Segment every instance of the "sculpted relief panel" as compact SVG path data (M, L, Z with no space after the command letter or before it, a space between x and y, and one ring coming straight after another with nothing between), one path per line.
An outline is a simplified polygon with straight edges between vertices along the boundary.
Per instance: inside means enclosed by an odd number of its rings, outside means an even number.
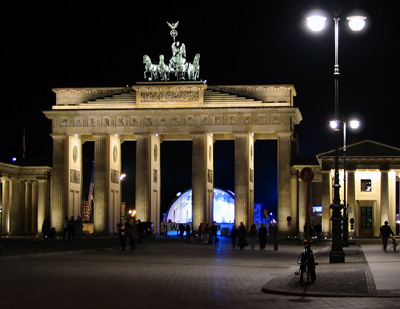
M56 125L58 127L112 127L116 126L120 127L159 126L194 126L215 125L213 126L226 125L233 126L240 125L280 125L288 123L284 116L272 116L259 114L255 115L250 114L238 115L234 114L207 115L204 114L200 115L190 114L182 115L173 115L135 116L113 116L101 117L91 116L86 118L82 117L70 117L72 118L61 117L57 120Z

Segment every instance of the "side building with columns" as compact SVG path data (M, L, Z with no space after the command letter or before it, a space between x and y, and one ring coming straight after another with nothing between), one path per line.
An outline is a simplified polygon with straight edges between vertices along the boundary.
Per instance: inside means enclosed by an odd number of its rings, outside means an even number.
M51 167L43 165L39 166L20 166L13 164L0 163L0 226L1 235L36 235L41 234L44 219L50 215L49 194L49 187Z
M347 206L349 235L360 236L379 236L379 228L387 220L393 230L398 229L399 223L398 219L400 199L399 191L400 185L400 149L374 141L366 140L347 146L346 157L346 168L343 163L342 149L339 149L339 165L340 193L341 204L345 199ZM330 206L333 200L333 191L335 160L335 152L332 150L307 159L301 158L292 165L292 196L297 196L292 201L292 208L297 211L296 221L291 223L293 229L298 230L300 234L304 234L304 226L307 221L314 225L321 224L322 228L322 234L329 237L331 232L331 215ZM303 182L298 175L304 167L311 167L314 172L314 180L308 184ZM350 219L354 219L354 223L350 223Z

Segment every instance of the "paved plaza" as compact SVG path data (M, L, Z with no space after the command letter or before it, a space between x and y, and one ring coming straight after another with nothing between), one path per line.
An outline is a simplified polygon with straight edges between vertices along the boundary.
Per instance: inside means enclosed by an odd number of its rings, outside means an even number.
M300 285L295 272L298 268L296 259L303 250L296 240L280 240L278 251L273 251L271 244L264 250L246 248L244 251L231 247L230 238L222 238L218 246L187 243L175 237L158 237L152 240L145 240L141 246L131 250L120 251L116 237L89 237L80 242L57 240L47 242L34 237L13 237L0 239L4 251L0 255L0 294L1 308L44 307L67 308L153 308L289 308L294 305L298 308L336 308L344 305L353 308L398 308L400 301L400 253L390 250L386 253L381 250L380 239L357 239L346 249L346 264L329 264L329 241L322 241L314 244L313 249L319 264L317 268L317 281L313 284Z

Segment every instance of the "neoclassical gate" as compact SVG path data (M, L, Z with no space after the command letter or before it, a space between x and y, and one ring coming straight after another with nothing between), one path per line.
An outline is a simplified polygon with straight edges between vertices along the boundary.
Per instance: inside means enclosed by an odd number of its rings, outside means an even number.
M165 141L188 140L193 141L192 174L193 206L193 226L212 221L213 182L213 141L227 139L235 141L235 223L244 222L248 227L253 221L254 189L254 142L263 139L273 139L278 141L278 218L281 232L288 232L286 218L292 215L293 206L290 194L291 166L291 147L294 125L299 124L302 119L299 109L293 106L293 98L296 94L293 85L247 85L211 86L202 81L140 82L131 87L109 88L55 88L56 104L43 114L52 121L53 153L53 168L51 178L51 214L53 225L60 231L64 216L76 216L81 213L82 195L82 144L87 141L95 141L94 204L94 233L110 234L116 232L116 226L120 219L121 185L119 178L121 171L121 142L133 140L137 142L136 167L136 205L137 217L143 221L152 221L158 233L160 222L160 197L161 189L160 142Z

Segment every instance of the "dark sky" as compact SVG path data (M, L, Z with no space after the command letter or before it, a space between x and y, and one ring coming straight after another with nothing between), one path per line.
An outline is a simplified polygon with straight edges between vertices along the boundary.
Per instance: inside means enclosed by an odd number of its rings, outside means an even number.
M155 59L162 53L169 57L172 40L166 21L179 22L177 39L185 44L189 61L200 52L200 77L210 85L233 84L294 84L297 92L294 103L301 111L304 120L295 129L298 135L300 155L310 156L333 149L332 136L327 124L334 114L334 37L333 20L329 17L327 28L317 35L306 30L304 20L313 8L325 9L331 18L339 7L341 16L339 61L341 74L340 79L339 112L342 117L349 119L355 115L362 120L362 128L356 133L348 132L348 143L369 139L400 148L398 133L397 93L399 65L397 42L400 35L396 0L330 1L305 1L301 0L267 1L245 1L237 3L230 1L166 1L162 2L138 1L0 1L0 14L2 97L0 124L0 161L8 163L12 156L21 156L23 128L25 127L27 155L31 157L51 156L52 146L50 122L41 114L56 102L51 89L56 87L117 86L131 85L143 80L142 56L146 54ZM363 9L368 17L366 30L355 34L348 30L346 18L355 9Z

